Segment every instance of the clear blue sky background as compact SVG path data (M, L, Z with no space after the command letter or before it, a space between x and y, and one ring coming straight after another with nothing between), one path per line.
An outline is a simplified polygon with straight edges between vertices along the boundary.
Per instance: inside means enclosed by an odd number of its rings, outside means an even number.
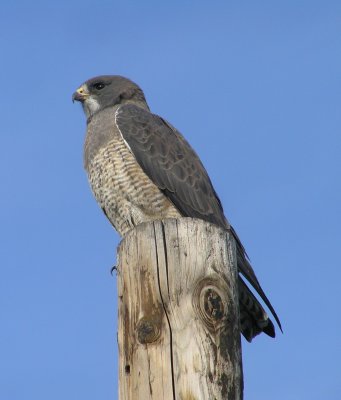
M341 26L341 2L324 0L252 1L88 1L14 1L2 1L0 6L1 90L0 224L1 228L0 339L0 400L117 399L117 327L116 278L110 275L119 239L92 197L82 165L82 151L85 122L80 106L71 104L71 94L84 80L99 74L121 74L135 80L144 90L152 110L166 118L184 134L203 159L223 203L226 214L240 235L264 288L281 318L285 333L273 340L263 335L250 344L243 341L245 400L341 399L340 340L340 228L341 120L340 116Z

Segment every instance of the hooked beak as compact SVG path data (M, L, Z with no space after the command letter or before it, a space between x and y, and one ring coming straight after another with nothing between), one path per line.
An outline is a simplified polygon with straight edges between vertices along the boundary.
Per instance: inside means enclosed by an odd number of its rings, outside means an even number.
M84 86L82 86L76 90L73 94L72 97L72 101L74 102L76 101L83 102L85 101L88 96L89 98L89 94L88 92Z

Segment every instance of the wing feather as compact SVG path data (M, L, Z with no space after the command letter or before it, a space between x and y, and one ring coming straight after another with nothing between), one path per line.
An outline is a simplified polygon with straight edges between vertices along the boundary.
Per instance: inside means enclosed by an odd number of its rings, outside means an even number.
M127 143L140 166L150 178L172 201L184 216L197 217L216 224L226 229L229 227L224 215L222 205L215 192L209 177L198 156L179 132L160 117L134 105L129 104L120 107L117 112L116 123L124 139Z

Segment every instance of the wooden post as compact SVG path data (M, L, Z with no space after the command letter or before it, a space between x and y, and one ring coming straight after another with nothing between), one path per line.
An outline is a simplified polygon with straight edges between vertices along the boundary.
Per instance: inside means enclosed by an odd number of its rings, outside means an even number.
M216 226L200 220L183 218L152 222L139 225L126 236L119 246L118 257L119 329L118 335L119 353L119 400L242 400L243 391L236 261L234 240L230 234Z

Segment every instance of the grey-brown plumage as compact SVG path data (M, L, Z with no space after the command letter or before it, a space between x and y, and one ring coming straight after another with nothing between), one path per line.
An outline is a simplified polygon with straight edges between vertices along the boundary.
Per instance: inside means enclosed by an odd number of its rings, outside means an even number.
M271 311L281 329L280 322L272 306L262 289L248 260L244 249L237 235L224 216L222 205L213 187L209 177L198 156L179 132L162 118L150 112L143 93L139 87L128 79L118 76L101 76L85 82L73 95L73 99L81 101L87 118L87 133L84 151L84 162L92 190L99 204L110 221L121 236L140 223L158 219L184 217L199 218L231 230L237 242L237 258L239 271L251 284ZM239 293L241 321L241 330L246 339L250 341L262 331L273 337L275 336L274 326L259 302L240 276L239 281Z

